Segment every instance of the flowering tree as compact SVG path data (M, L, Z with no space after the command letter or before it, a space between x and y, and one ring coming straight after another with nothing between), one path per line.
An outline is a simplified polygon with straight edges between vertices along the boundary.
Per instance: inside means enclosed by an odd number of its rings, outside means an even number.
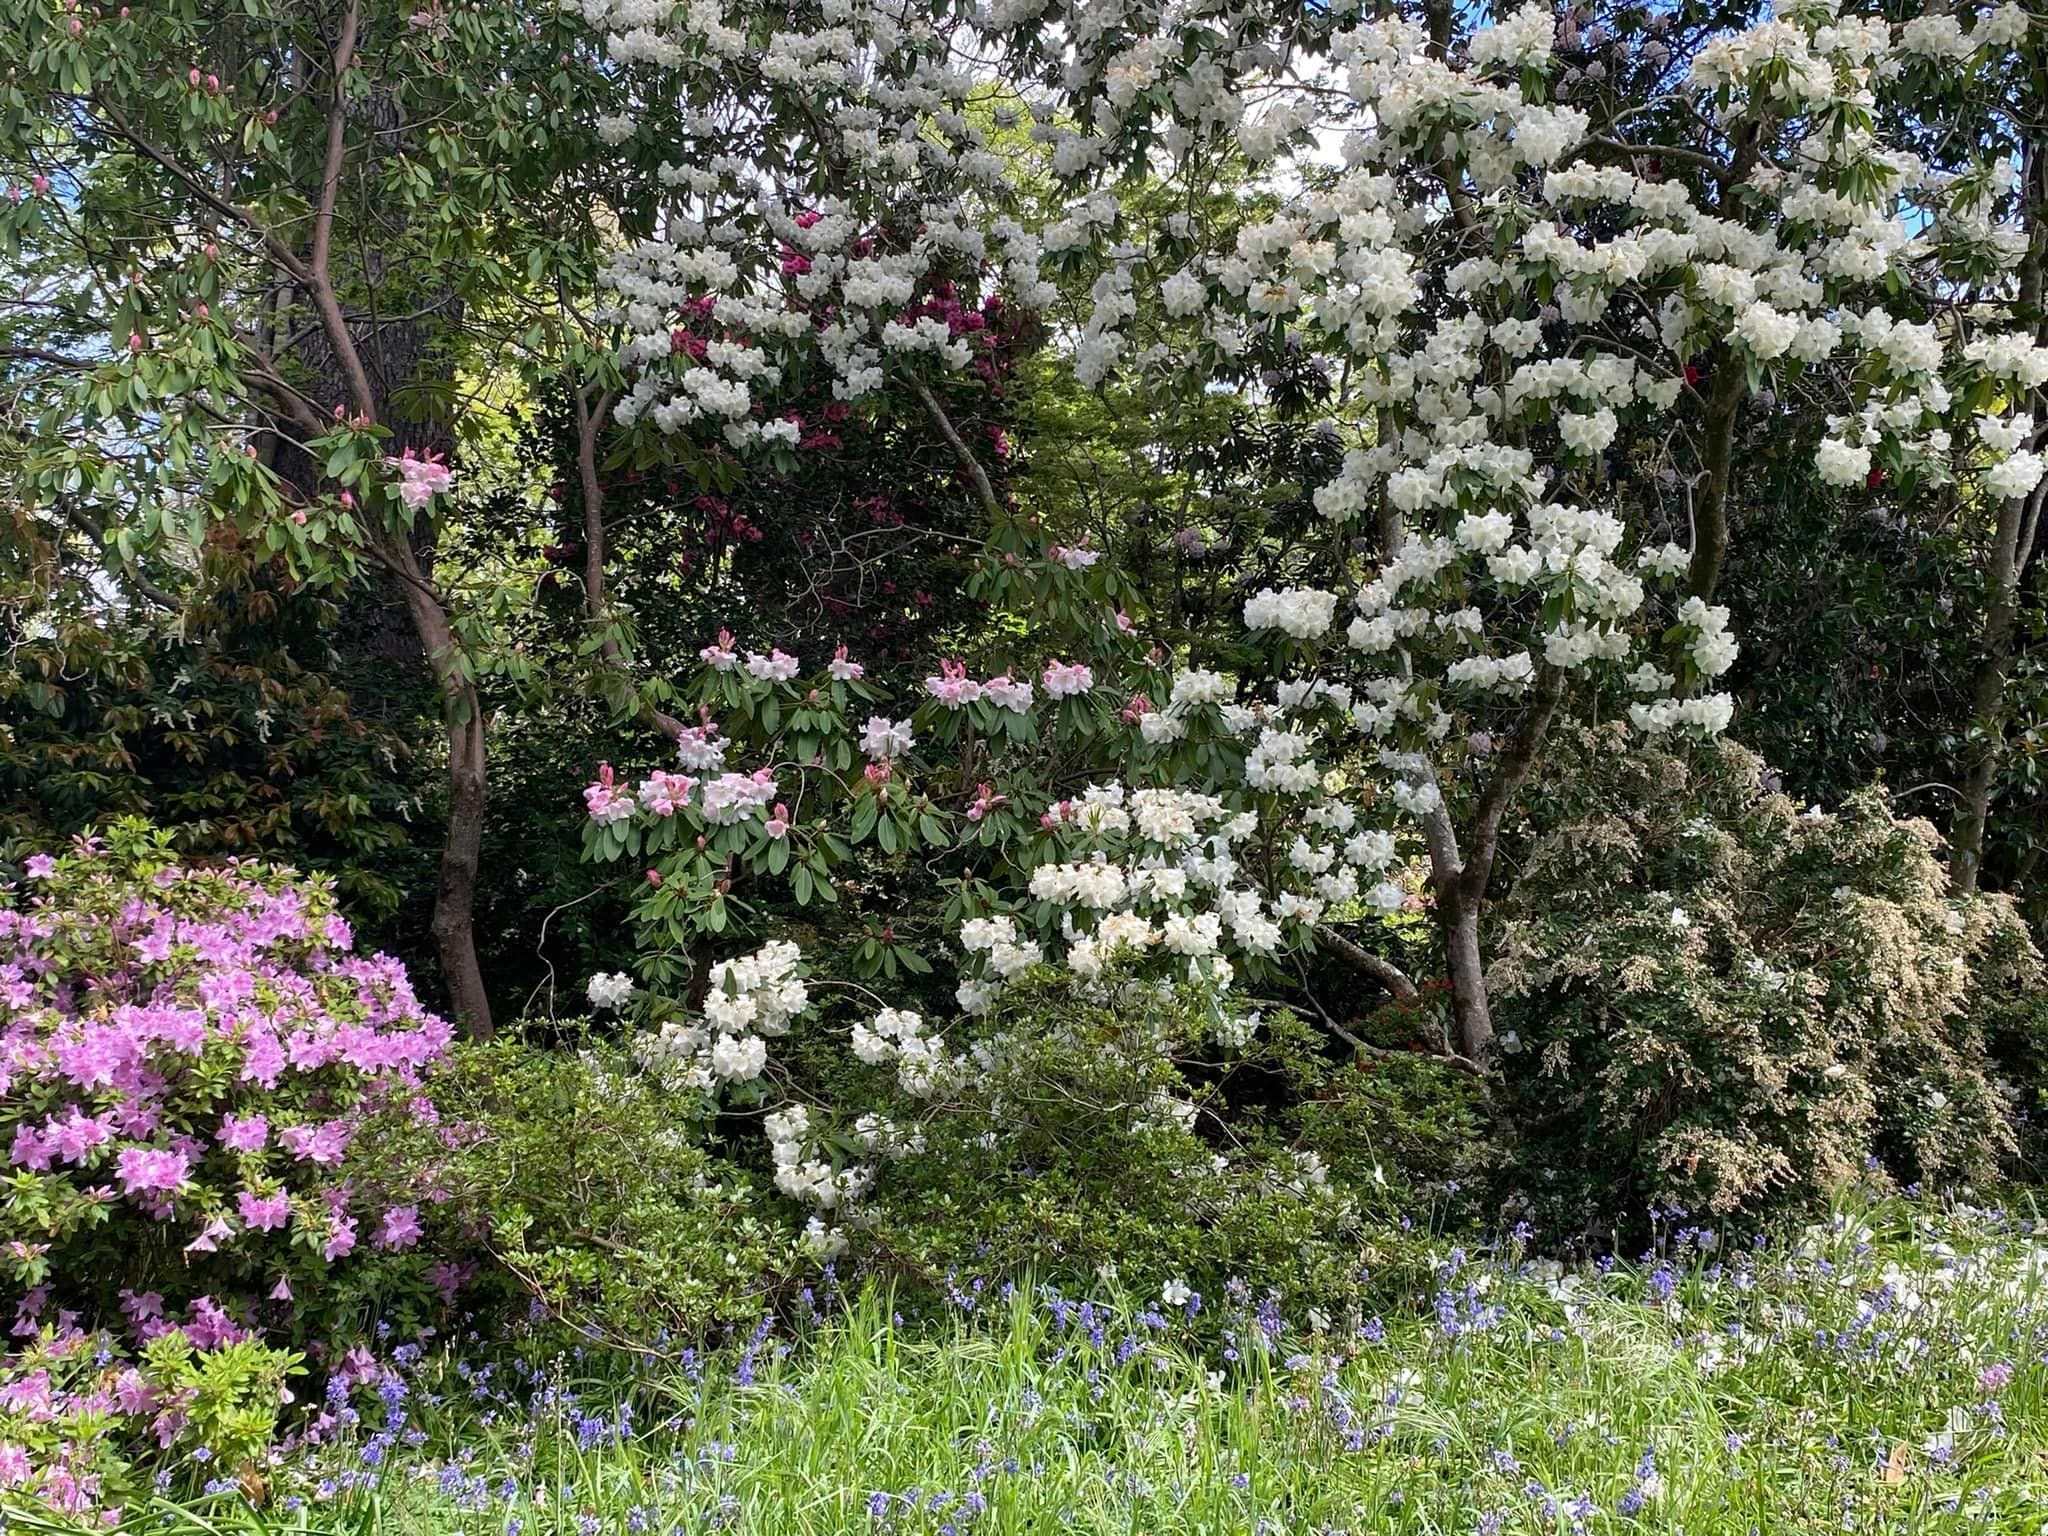
M1448 5L1372 12L1017 5L933 20L840 2L789 18L589 0L581 9L652 106L683 106L682 142L631 116L609 125L623 157L659 160L676 212L613 268L637 371L621 415L746 445L765 430L751 414L788 373L825 367L845 398L966 366L972 349L921 297L935 280L1037 309L1056 298L1052 275L1086 274L1092 305L1061 344L1084 384L1126 369L1166 394L1230 375L1247 349L1279 335L1331 358L1344 377L1335 428L1353 442L1341 473L1316 493L1330 533L1290 552L1290 578L1248 601L1243 618L1290 675L1222 722L1246 740L1239 781L1216 758L1181 781L1187 793L1280 793L1298 824L1350 837L1366 821L1425 846L1465 1055L1483 1059L1492 1043L1480 925L1503 825L1559 712L1625 714L1642 735L1720 732L1731 704L1711 690L1737 653L1712 594L1726 549L1733 421L1766 379L1818 389L1838 407L1814 474L1847 484L1876 467L2009 504L2033 495L2043 475L2020 396L2048 381L2048 348L2012 322L2029 304L2012 187L1995 143L1963 172L1937 171L1884 133L1933 60L2006 62L2037 43L2021 7L1903 26L1801 4L1748 28L1694 26L1630 7L1596 21L1531 5L1468 30ZM1201 188L1224 165L1253 167L1260 196L1139 218L1109 187L1139 166ZM1067 197L1057 216L1027 223L1021 178L1049 174ZM1035 888L1100 913L1115 908L1107 890L1047 877ZM672 347L672 328L687 311L722 327L701 355ZM1312 934L1324 898L1296 893L1290 916ZM1337 852L1307 837L1298 867L1334 866ZM1167 745L1184 723L1164 709L1143 734ZM999 135L1028 120L1033 154Z
M340 586L368 573L388 586L430 678L443 732L447 809L431 929L455 1014L473 1031L489 1032L492 1011L471 932L488 765L483 680L529 681L508 627L533 576L504 548L472 556L451 535L451 451L490 422L525 370L572 376L594 398L605 387L582 311L563 295L589 292L599 241L585 151L613 77L571 65L581 28L566 16L539 21L505 8L373 3L187 4L92 8L51 0L11 0L0 7L0 46L12 70L0 108L0 250L25 279L0 328L0 399L20 439L4 462L14 501L46 536L81 546L113 571L110 591L176 612L189 596L196 547L226 523L287 581Z

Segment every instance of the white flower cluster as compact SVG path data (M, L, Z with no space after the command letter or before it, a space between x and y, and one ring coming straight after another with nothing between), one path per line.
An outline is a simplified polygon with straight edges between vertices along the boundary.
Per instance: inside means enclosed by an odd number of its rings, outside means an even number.
M795 1105L765 1116L763 1128L769 1141L777 1187L785 1194L814 1205L827 1212L849 1205L873 1183L871 1171L855 1165L835 1171L829 1162L812 1153L810 1113L804 1106Z
M609 973L597 972L591 977L587 987L587 995L592 1007L604 1011L616 1011L624 1008L630 1000L634 991L634 984L631 977L624 973Z
M850 1043L857 1058L872 1065L896 1064L899 1084L914 1096L928 1097L960 1083L965 1072L962 1063L949 1054L943 1041L924 1032L924 1019L914 1011L884 1007L870 1024L855 1024Z
M635 1057L680 1089L707 1093L721 1083L754 1081L764 1073L768 1058L767 1040L785 1034L791 1021L808 1006L808 989L797 971L802 960L796 944L775 940L749 956L718 962L710 972L700 1020L671 1020L635 1039Z
M836 1170L812 1149L810 1112L800 1104L766 1115L763 1128L769 1142L776 1186L784 1195L817 1207L818 1213L807 1219L802 1245L815 1258L823 1263L839 1256L848 1245L844 1230L826 1221L826 1213L845 1213L872 1184L873 1170L857 1164Z
M1241 854L1259 831L1256 812L1234 810L1217 796L1183 790L1104 783L1054 807L1045 818L1053 836L1077 856L1048 859L1033 868L1028 889L1043 921L1058 932L1068 973L1091 988L1147 974L1220 997L1236 976L1230 953L1268 955L1282 945L1285 923L1314 924L1328 906L1361 899L1360 875L1382 873L1396 858L1392 834L1358 827L1356 812L1341 800L1322 798L1302 809L1303 826L1273 868L1258 871L1266 888L1251 882ZM1044 958L1039 944L1020 938L1016 916L1003 914L964 923L960 940L973 969L960 988L959 1002L969 1014L985 1013L1005 986ZM1222 692L1212 674L1182 694L1181 703ZM1246 1023L1218 1014L1218 1033L1243 1041Z
M1277 629L1299 640L1315 639L1327 633L1333 622L1337 600L1335 593L1311 589L1289 589L1281 592L1267 587L1244 603L1244 623L1251 629Z

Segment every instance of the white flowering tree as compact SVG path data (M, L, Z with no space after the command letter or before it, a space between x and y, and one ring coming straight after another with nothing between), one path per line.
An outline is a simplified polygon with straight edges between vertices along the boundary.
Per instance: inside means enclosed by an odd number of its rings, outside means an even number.
M1633 6L1595 14L1530 5L1471 27L1451 8L1019 3L932 13L834 0L814 10L587 0L581 12L665 114L680 100L683 138L647 144L648 121L613 125L620 151L660 158L674 211L613 269L637 373L620 411L674 433L711 430L741 449L773 430L756 416L792 371L825 368L848 399L900 375L943 424L929 381L971 361L933 286L1037 309L1084 281L1090 304L1053 338L1083 384L1129 373L1166 392L1206 388L1276 337L1333 359L1333 428L1350 443L1341 474L1315 492L1330 533L1282 555L1290 576L1244 605L1281 681L1267 698L1202 680L1141 717L1129 789L1163 761L1179 797L1171 834L1035 867L1030 895L1067 908L1068 961L1167 945L1162 924L1121 925L1133 869L1195 868L1249 835L1247 797L1274 796L1299 836L1249 906L1222 883L1215 917L1240 940L1314 935L1413 834L1427 857L1464 1056L1484 1061L1492 1045L1481 924L1504 826L1558 713L1625 715L1643 736L1722 731L1731 706L1713 687L1737 653L1713 592L1725 550L1734 421L1763 383L1814 392L1836 417L1813 473L1847 485L1883 466L2005 505L2026 502L2043 477L2022 395L2048 379L2048 348L2020 325L2026 240L2008 225L2012 167L1998 158L1938 171L1887 133L1924 65L2002 67L2040 41L2022 7L1906 23L1797 3L1748 28L1704 27ZM1135 214L1115 189L1133 171L1190 188L1187 212ZM1130 837L1125 785L1081 799L1075 827L1094 838ZM984 977L1015 940L983 927L970 934ZM719 335L700 348L674 344L694 315ZM1222 204L1200 194L1226 175L1251 190ZM1064 194L1054 208L1019 189L1048 175Z

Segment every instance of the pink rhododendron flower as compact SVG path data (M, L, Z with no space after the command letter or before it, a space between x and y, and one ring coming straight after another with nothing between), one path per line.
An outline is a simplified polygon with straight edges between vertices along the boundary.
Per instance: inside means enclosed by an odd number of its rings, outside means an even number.
M732 670L738 663L738 654L734 647L734 637L730 631L721 629L717 641L700 649L699 658L706 665L720 672Z
M982 685L967 677L964 664L956 660L940 662L940 675L925 678L925 688L934 699L947 708L956 710L979 700L982 695Z
M1057 698L1081 694L1093 687L1092 671L1085 663L1068 664L1052 661L1046 667L1042 676L1047 695Z
M446 493L453 485L453 472L433 454L419 454L408 447L400 457L386 457L383 464L399 478L399 496L406 506L414 510L420 510L429 504L435 496Z
M665 817L670 816L685 808L697 781L685 775L657 770L640 785L637 797L640 805L655 815ZM602 821L608 819L593 812L594 819Z
M614 771L608 762L600 764L597 781L586 788L582 794L591 820L606 824L627 819L632 815L634 803L631 793L615 781Z

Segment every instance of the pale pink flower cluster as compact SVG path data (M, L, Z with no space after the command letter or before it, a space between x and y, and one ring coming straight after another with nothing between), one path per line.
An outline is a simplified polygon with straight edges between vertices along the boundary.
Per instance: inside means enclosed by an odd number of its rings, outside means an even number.
M925 678L925 690L936 701L949 710L956 710L981 700L1019 715L1028 714L1035 700L1035 690L1030 682L1012 678L1007 672L978 683L968 676L964 664L953 660L941 661L939 675Z
M1088 665L1079 663L1070 664L1054 661L1047 664L1042 679L1047 695L1055 699L1079 695L1090 690L1094 682L1092 670Z
M385 458L384 463L398 478L398 492L405 505L414 510L424 509L436 496L446 494L453 486L452 470L435 455L417 453L409 447L401 456Z

